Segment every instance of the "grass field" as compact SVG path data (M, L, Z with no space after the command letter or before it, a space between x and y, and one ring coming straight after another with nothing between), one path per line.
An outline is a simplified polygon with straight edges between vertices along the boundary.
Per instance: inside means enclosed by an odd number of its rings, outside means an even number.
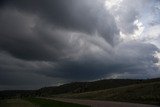
M37 98L31 98L29 99L24 99L26 100L18 99L14 99L2 100L0 103L0 107L87 107L89 106L79 105L80 104L67 103L58 101L50 100L43 99Z
M76 104L70 103L68 103L57 101L47 99L33 98L31 99L26 99L29 101L34 104L39 105L41 106L39 107L88 107L88 106Z
M77 94L69 94L59 95L59 97L71 98L84 99L102 100L119 101L129 102L144 103L160 105L160 82L156 82L152 83L140 84L133 85L122 87L109 89L97 91L81 93Z
M9 100L4 100L0 101L0 107L40 107L40 106L33 104L30 102L25 100L19 99L7 99Z

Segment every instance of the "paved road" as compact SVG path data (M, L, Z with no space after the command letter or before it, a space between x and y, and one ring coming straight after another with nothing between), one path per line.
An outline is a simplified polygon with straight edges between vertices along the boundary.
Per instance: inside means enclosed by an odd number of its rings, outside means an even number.
M75 103L79 104L88 105L92 107L160 107L160 106L150 105L142 104L128 103L122 102L118 102L104 101L90 100L85 100L71 99L52 99L54 100L66 102Z

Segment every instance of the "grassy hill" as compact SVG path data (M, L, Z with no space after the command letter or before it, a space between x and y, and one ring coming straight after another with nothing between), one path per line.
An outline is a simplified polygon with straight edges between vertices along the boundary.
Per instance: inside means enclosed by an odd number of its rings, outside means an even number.
M54 87L45 87L40 89L36 91L37 93L37 95L42 96L47 96L60 94L67 93L77 93L88 92L93 91L106 89L118 87L125 86L133 84L138 84L142 82L142 80L138 80L124 79L110 79L106 80L103 80L91 82L75 82Z
M71 98L84 99L102 100L121 101L130 102L144 103L160 105L160 82L154 82L150 83L145 83L132 85L126 86L115 88L108 89L104 90L89 92L74 94L67 94L59 95L59 97Z
M67 103L53 100L46 99L34 98L30 98L28 99L9 99L1 101L0 102L0 107L88 107L88 106L76 104L71 103Z
M160 78L156 78L158 79L148 79L144 80L136 79L109 79L96 81L90 82L75 82L55 87L48 87L42 88L36 91L37 93L37 95L42 96L47 96L60 94L69 93L80 93L94 91L108 89L120 87L125 86L136 84L146 83L150 83L160 81Z
M94 99L103 100L122 101L137 102L146 103L157 104L159 100L160 103L160 78L156 78L158 79L149 79L143 80L137 79L139 80L133 79L109 79L97 81L89 82L77 82L66 84L60 86L48 87L42 88L38 90L20 90L14 91L16 90L4 91L0 91L0 100L3 99L10 98L39 97L51 97L56 96L60 97L75 98Z

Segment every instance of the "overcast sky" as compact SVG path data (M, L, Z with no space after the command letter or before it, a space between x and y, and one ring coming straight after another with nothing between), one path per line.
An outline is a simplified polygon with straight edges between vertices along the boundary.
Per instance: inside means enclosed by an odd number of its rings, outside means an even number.
M11 89L35 89L47 86L53 86L75 81L89 81L101 79L116 78L153 78L160 77L160 0L1 0L0 3L0 90Z

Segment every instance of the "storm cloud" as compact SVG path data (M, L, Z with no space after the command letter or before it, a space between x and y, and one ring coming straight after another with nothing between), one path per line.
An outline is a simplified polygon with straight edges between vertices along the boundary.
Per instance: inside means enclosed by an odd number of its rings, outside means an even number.
M43 86L57 85L74 81L89 81L98 79L115 78L149 78L158 77L160 74L160 53L159 49L160 47L159 42L160 34L159 30L160 22L159 18L160 16L160 2L156 0L151 1L149 0L134 0L136 1L128 0L93 0L68 0L44 0L16 0L12 1L10 0L0 1L0 89L32 89L39 88ZM148 8L148 13L144 12ZM146 18L147 14L151 17Z

